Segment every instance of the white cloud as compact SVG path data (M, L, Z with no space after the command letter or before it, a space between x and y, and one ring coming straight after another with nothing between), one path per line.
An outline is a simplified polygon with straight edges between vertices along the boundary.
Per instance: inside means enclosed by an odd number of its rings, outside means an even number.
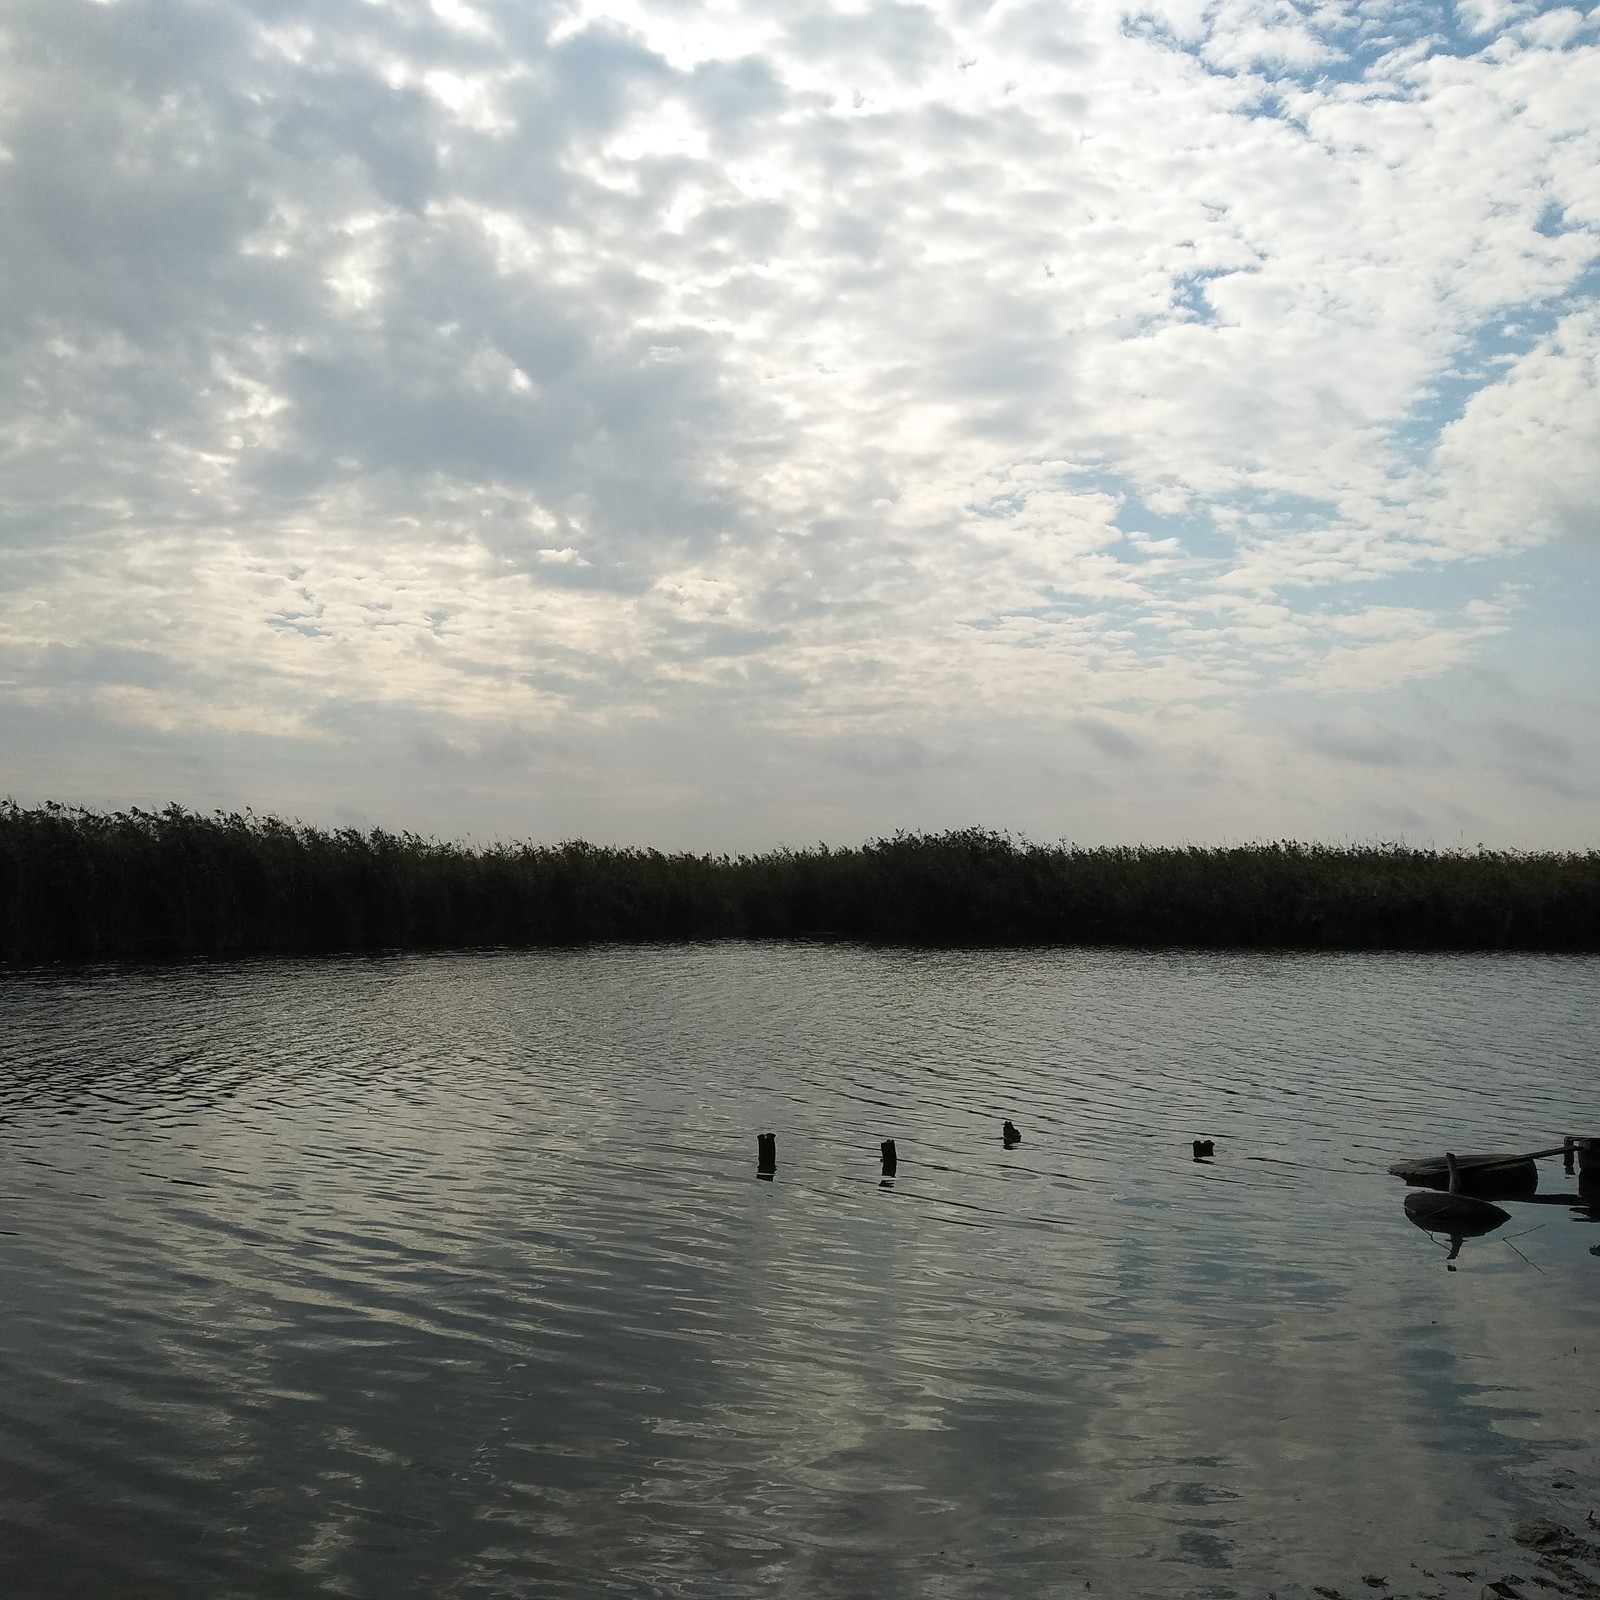
M423 718L451 748L647 725L812 750L878 737L926 746L972 716L1034 730L988 770L1028 763L1045 727L1115 774L1137 748L1145 789L1183 810L1193 761L1173 743L1173 721L1226 717L1236 785L1263 784L1286 758L1261 719L1272 694L1391 695L1459 669L1539 606L1502 596L1516 552L1595 535L1600 494L1594 278L1600 237L1596 24L1574 9L1476 8L1459 41L1436 36L1402 8L1174 0L1129 15L1111 5L808 4L297 0L17 0L0 26L0 429L7 531L0 555L0 693L15 706L203 743L218 730L347 750L351 794L365 770L349 741ZM631 767L639 795L681 791Z

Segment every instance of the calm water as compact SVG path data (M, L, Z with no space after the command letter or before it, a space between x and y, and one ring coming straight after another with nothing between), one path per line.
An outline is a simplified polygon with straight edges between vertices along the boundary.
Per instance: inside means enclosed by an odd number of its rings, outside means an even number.
M0 977L0 1591L10 1596L661 1596L1302 1595L1314 1582L1360 1594L1363 1573L1451 1596L1482 1585L1445 1572L1507 1561L1509 1517L1525 1508L1577 1523L1600 1502L1600 1382L1595 1373L1600 1227L1567 1205L1525 1205L1447 1271L1444 1245L1407 1223L1388 1161L1445 1147L1534 1148L1599 1125L1600 961L1527 958L907 953L727 945ZM756 1132L778 1134L776 1181L756 1180ZM878 1141L894 1137L901 1157L893 1188L880 1187ZM1542 1166L1544 1193L1572 1190L1557 1161ZM1195 1165L1190 1140L1215 1138L1215 1164ZM1002 1149L1005 1115L1026 1142Z

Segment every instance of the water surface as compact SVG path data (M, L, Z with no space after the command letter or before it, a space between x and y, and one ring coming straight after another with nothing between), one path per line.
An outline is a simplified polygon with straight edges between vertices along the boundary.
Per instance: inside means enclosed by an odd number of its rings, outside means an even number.
M1448 1269L1445 1246L1407 1223L1389 1161L1445 1148L1535 1148L1600 1124L1594 1075L1600 960L1527 957L878 952L847 947L720 945L0 976L0 1592L24 1596L664 1596L1297 1595L1384 1575L1394 1590L1469 1595L1515 1560L1505 1534L1519 1509L1578 1523L1600 1503L1600 1386L1594 1377L1600 1234L1587 1207L1525 1205ZM756 1132L778 1134L776 1177L756 1178ZM900 1167L883 1188L878 1141L893 1137ZM1197 1137L1216 1139L1214 1164L1190 1160ZM1546 1162L1545 1193L1574 1187ZM1001 1147L1007 1115L1025 1142Z

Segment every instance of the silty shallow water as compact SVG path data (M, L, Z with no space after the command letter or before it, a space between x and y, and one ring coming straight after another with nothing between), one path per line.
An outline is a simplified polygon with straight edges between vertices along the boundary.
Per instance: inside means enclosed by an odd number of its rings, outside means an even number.
M1444 1247L1406 1222L1391 1159L1456 1146L1534 1148L1600 1121L1593 1071L1600 961L1517 957L882 952L844 947L723 945L10 975L0 978L0 1274L0 1590L12 1596L810 1595L1301 1594L1384 1575L1395 1590L1469 1595L1515 1559L1504 1535L1517 1508L1578 1522L1600 1502L1600 1383L1593 1374L1600 1231L1567 1206L1524 1206L1447 1272ZM756 1179L756 1132L778 1134L776 1179ZM878 1145L893 1136L900 1159L892 1189L881 1186ZM1194 1137L1216 1138L1214 1165L1189 1159ZM1544 1191L1574 1187L1546 1162ZM1025 1142L1002 1148L1006 1115Z

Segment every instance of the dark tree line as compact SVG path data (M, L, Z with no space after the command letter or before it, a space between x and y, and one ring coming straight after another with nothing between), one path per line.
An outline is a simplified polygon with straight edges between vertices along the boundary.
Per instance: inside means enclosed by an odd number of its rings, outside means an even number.
M1031 845L978 829L877 839L858 848L789 850L735 857L596 847L580 842L469 848L407 834L318 829L251 815L201 815L178 808L105 814L53 805L29 808L0 803L0 960L15 963L626 941L824 937L913 944L1577 950L1600 949L1600 853L1439 852L1394 846L1336 847L1282 843L1225 848L1086 848Z

